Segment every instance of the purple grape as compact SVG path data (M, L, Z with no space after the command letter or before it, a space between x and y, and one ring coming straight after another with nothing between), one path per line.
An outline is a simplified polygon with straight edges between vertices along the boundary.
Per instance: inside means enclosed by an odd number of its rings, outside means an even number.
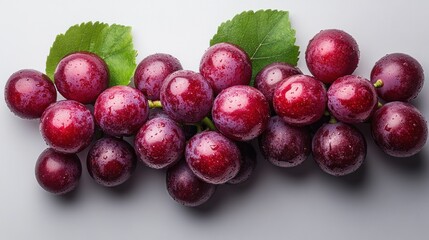
M188 141L185 150L186 161L193 173L201 179L212 184L222 184L227 182L236 176L240 167L240 160L241 156L238 147L233 142L217 132L211 131L205 131L197 134Z
M214 100L212 111L212 116L215 126L222 134L231 139L239 141L247 141L257 137L265 130L269 117L269 106L263 94L258 90L249 86L236 85L228 88L222 91Z
M282 81L276 88L273 98L273 104L275 112L288 124L296 126L300 126L309 125L319 120L323 115L325 111L327 98L326 95L326 90L323 83L309 76L303 75L294 75Z
M166 179L166 184L169 195L176 201L181 204L185 206L191 207L195 207L200 205L208 201L215 192L216 186L212 184L207 183L200 179L191 171L186 162L182 161L167 170Z
M294 75L298 75L303 73L299 69L289 64L280 62L276 62L271 64L270 64L265 67L256 75L255 82L255 87L264 94L265 98L269 103L272 108L272 101L275 89L278 84L284 79Z
M252 68L250 59L245 51L233 44L229 43L219 43L210 47L204 54L200 63L200 72L210 84L215 94L219 94L222 90L235 85L249 85L252 74Z
M371 72L371 82L374 83L380 79L384 85L376 89L379 97L386 101L409 101L417 97L423 86L424 80L424 74L423 69L419 62L411 56L401 53L393 53L385 56L376 62Z
M137 162L135 153L133 147L127 142L121 139L106 137L98 140L91 148L87 157L87 168L90 175L97 183L103 186L110 187L117 186L125 182L129 179L136 168L136 164Z
M4 93L6 104L13 113L22 118L29 119L40 118L43 112L48 106L56 101L57 96L55 87L49 77L42 73L35 70L27 69L23 69L11 75L6 84Z
M313 158L324 172L336 176L343 176L355 172L362 164L366 156L367 148L365 139L361 133L354 126L339 122L332 124L325 124L317 131L313 138L312 145Z
M376 109L378 102L377 94L373 85L367 79L353 75L346 75L348 76L341 77L334 81L332 85L329 88L327 92L328 103L327 104L331 114L338 120L347 123L360 123L368 120Z
M311 137L309 129L305 127L297 127L291 126L286 123L278 116L271 117L266 131L259 137L259 145L262 153L267 160L273 164L280 167L293 167L299 165L309 157L311 150Z
M414 155L421 151L427 141L428 133L427 123L422 114L413 106L411 104L395 101L384 105L376 111L372 119L371 126L373 138L378 146L386 153L389 155L397 157L409 157Z
M165 79L161 89L160 96L163 109L173 120L182 123L196 123L202 120L206 116L208 115L211 109L213 100L213 92L209 84L201 74L186 70L180 70L171 74Z
M327 84L330 84L338 78L343 76L352 74L357 67L359 60L359 50L358 45L353 37L344 31L335 29L329 29L327 30L322 30L310 40L305 53L305 59L309 70L315 78Z
M67 153L76 153L82 150L90 144L94 133L95 124L91 112L82 104L73 100L62 100L64 101L59 101L49 106L44 112L40 120L40 131L43 138L50 147L57 151Z
M135 149L138 156L144 164L152 168L159 169L171 166L181 159L184 153L185 145L185 136L183 131L178 124L169 118L161 117L155 117L144 124L138 132L135 138Z
M78 185L81 176L82 170L81 162L76 154L71 154L61 153L56 151L51 148L48 148L41 153L37 160L35 168L35 175L38 182L41 187L47 191L54 194L59 195L65 194L74 190Z
M156 54L150 55L141 61L137 67L135 71L134 77L134 81L136 88L143 92L146 97L150 100L160 100L160 90L163 82L168 75L178 70L182 70L182 66L178 59L168 54L158 53Z
M241 155L240 168L240 169L236 176L227 182L227 183L232 184L240 184L248 180L253 173L257 163L257 156L256 152L251 144L247 142L235 142L238 147Z
M112 136L120 137L123 136L129 136L135 134L146 121L149 114L149 106L144 94L136 89L126 86L115 86L110 88L109 88L99 95L95 103L94 110L94 116L97 123L104 132Z
M59 62L54 74L55 84L61 95L70 100L74 100L84 104L94 103L99 94L107 88L109 84L109 73L108 68L104 60L99 57L95 54L88 52L76 52L78 53L73 53L66 56Z

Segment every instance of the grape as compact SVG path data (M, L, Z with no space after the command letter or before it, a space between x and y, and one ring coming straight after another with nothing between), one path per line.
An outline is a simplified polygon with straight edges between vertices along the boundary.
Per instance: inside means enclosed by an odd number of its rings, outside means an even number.
M215 126L222 134L231 139L239 141L246 141L257 137L265 130L269 117L269 106L263 94L258 90L249 86L236 85L228 88L222 91L214 100L212 111L212 116Z
M210 47L204 54L200 63L200 72L210 84L215 94L219 94L222 90L235 85L249 85L252 74L252 68L250 59L245 51L233 44L229 43L219 43Z
M417 60L407 54L399 53L393 53L385 56L376 62L371 72L371 81L374 83L380 79L384 85L376 89L379 97L386 101L408 101L417 97L423 86L424 78L423 68Z
M75 153L81 151L90 144L94 131L94 120L90 111L82 104L73 100L62 100L50 105L44 112L40 120L40 131L47 144L56 151L67 153Z
M280 167L293 167L302 163L310 155L311 149L311 137L309 129L305 127L297 127L291 126L286 123L278 116L271 117L266 131L260 136L259 141L260 150L266 159L273 164Z
M312 145L313 158L324 172L336 176L343 176L355 172L362 164L366 156L367 149L365 140L362 134L354 126L339 122L332 124L332 123L323 125L316 133L313 138Z
M82 170L81 162L76 154L71 154L61 153L56 151L51 148L48 148L41 153L37 160L35 168L35 175L38 182L41 187L47 191L54 194L60 195L65 194L72 191L78 186L79 180L81 176Z
M186 146L185 151L186 162L187 162L190 168L195 175L205 181L212 184L221 184L230 180L236 176L240 167L240 160L241 156L238 147L230 140L220 134L220 133L212 131L205 131L197 134L189 140Z
M207 115L208 115L212 106L213 98L213 92L209 84L201 74L186 70L180 70L171 74L165 79L161 89L160 97L163 109L172 119L181 123L196 123L202 120Z
M55 102L57 97L55 86L49 78L49 77L42 73L35 70L27 69L23 69L11 75L6 84L4 93L6 104L13 113L22 118L29 119L40 118L43 112L50 104Z
M352 74L357 67L359 59L359 50L358 45L352 36L342 30L332 29L322 30L310 40L305 53L305 59L309 70L315 78L327 84L330 84L338 78L347 75Z
M277 62L270 64L265 67L256 75L255 82L255 87L264 94L265 98L269 103L272 108L272 100L276 86L284 79L294 75L302 74L302 72L297 68L289 64L280 62Z
M138 132L135 138L135 149L137 154L143 163L152 168L159 169L171 166L182 158L185 147L185 136L183 130L171 119L164 117L155 117L144 124Z
M240 169L236 176L227 182L227 183L232 184L240 184L248 180L254 171L254 170L256 166L257 160L256 158L257 156L256 152L250 143L246 142L235 142L238 147L241 155L240 168Z
M54 76L56 86L61 95L70 100L74 100L84 104L94 103L99 94L107 88L109 83L109 72L106 63L99 57L95 54L87 52L76 52L78 53L73 53L66 56L58 63Z
M302 75L294 75L282 81L276 88L273 98L273 104L275 112L287 123L291 125L298 126L308 125L316 122L322 117L325 111L327 98L326 95L326 90L323 84L310 76Z
M168 54L158 53L149 56L142 60L137 67L135 71L134 77L134 81L136 88L142 91L146 97L150 100L160 100L160 90L163 82L168 75L175 71L182 70L182 66L178 59Z
M121 139L108 137L97 140L88 152L87 161L87 168L90 175L98 184L108 187L118 186L126 181L130 178L136 167L136 156L133 147L127 142Z
M376 111L372 119L371 126L373 138L378 146L386 153L392 156L399 157L408 157L417 154L424 146L427 140L428 132L427 123L422 114L413 106L411 104L395 101L386 104Z
M331 114L338 120L347 123L359 123L367 121L375 110L377 106L378 102L377 94L373 85L367 79L353 75L346 75L348 76L341 77L334 81L327 91L327 96L328 100L327 104Z
M145 122L147 120L149 113L149 105L143 93L133 88L126 86L115 86L105 90L105 91L100 94L95 103L94 110L94 116L97 123L105 133L109 134L109 135L118 137L131 135L136 133Z
M167 170L166 179L166 184L168 192L173 199L179 203L186 206L191 207L195 207L200 205L208 201L215 192L216 186L203 181L196 176L190 169L186 163L187 162L182 161Z

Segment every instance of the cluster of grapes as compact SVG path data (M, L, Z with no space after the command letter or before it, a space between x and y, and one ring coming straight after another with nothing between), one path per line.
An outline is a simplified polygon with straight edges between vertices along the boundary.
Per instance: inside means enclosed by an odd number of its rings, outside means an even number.
M183 70L179 61L171 55L158 53L147 57L137 66L134 77L135 88L128 86L109 86L109 70L103 60L93 53L79 52L65 56L57 66L54 77L55 86L47 76L35 70L22 70L10 76L5 89L5 99L12 112L23 118L40 118L40 133L49 146L38 158L35 171L38 182L45 190L59 195L72 191L77 185L82 172L81 162L76 154L91 145L86 160L88 173L98 184L110 187L124 183L132 174L139 158L146 166L156 169L167 169L166 178L167 189L172 198L185 206L197 206L207 201L213 194L217 185L226 183L237 184L247 180L255 168L256 153L249 141L257 138L261 152L267 160L279 167L291 167L299 165L311 154L323 171L336 176L350 174L360 167L366 156L366 140L353 124L371 121L372 135L377 145L390 156L403 157L414 155L422 149L427 139L427 125L421 113L407 101L416 97L422 87L424 78L422 68L416 60L405 54L390 54L379 60L371 71L371 81L352 74L358 65L359 57L358 45L350 35L340 30L323 30L310 41L306 51L307 66L314 77L304 74L297 68L285 63L271 63L257 74L254 87L249 86L252 75L251 61L246 53L238 46L228 43L219 43L209 48L202 57L199 72ZM122 138L134 135L134 147ZM57 101L56 89L67 100ZM91 144L98 130L104 134ZM379 98L388 103L381 106ZM93 112L87 107L93 105Z

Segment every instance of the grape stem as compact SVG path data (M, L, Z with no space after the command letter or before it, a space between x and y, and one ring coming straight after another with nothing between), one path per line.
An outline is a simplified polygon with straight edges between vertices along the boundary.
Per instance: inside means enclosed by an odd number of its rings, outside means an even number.
M156 100L154 101L148 100L149 108L162 108L162 104L160 100Z
M372 85L376 88L379 88L383 86L384 84L382 80L380 79L379 79Z
M377 108L381 108L383 105L380 101L379 103L378 101Z
M336 118L332 115L331 116L329 122L330 124L334 124L338 122Z
M213 122L209 117L206 117L201 121L203 125L205 125L208 129L212 130L216 130L216 128Z

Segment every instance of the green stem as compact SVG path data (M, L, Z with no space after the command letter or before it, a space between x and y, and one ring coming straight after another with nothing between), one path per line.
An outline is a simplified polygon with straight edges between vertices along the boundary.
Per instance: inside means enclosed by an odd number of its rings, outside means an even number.
M331 115L331 117L329 121L330 124L334 124L338 122L336 118L335 117Z
M377 108L381 108L383 105L380 101L379 103L378 101Z
M158 100L153 101L149 100L148 99L149 106L151 109L154 108L162 108L162 105L160 101Z
M382 80L380 79L379 79L373 84L375 88L379 88L383 86L384 84Z
M209 117L205 117L201 122L209 129L212 130L216 130L216 128L214 124L210 118Z

